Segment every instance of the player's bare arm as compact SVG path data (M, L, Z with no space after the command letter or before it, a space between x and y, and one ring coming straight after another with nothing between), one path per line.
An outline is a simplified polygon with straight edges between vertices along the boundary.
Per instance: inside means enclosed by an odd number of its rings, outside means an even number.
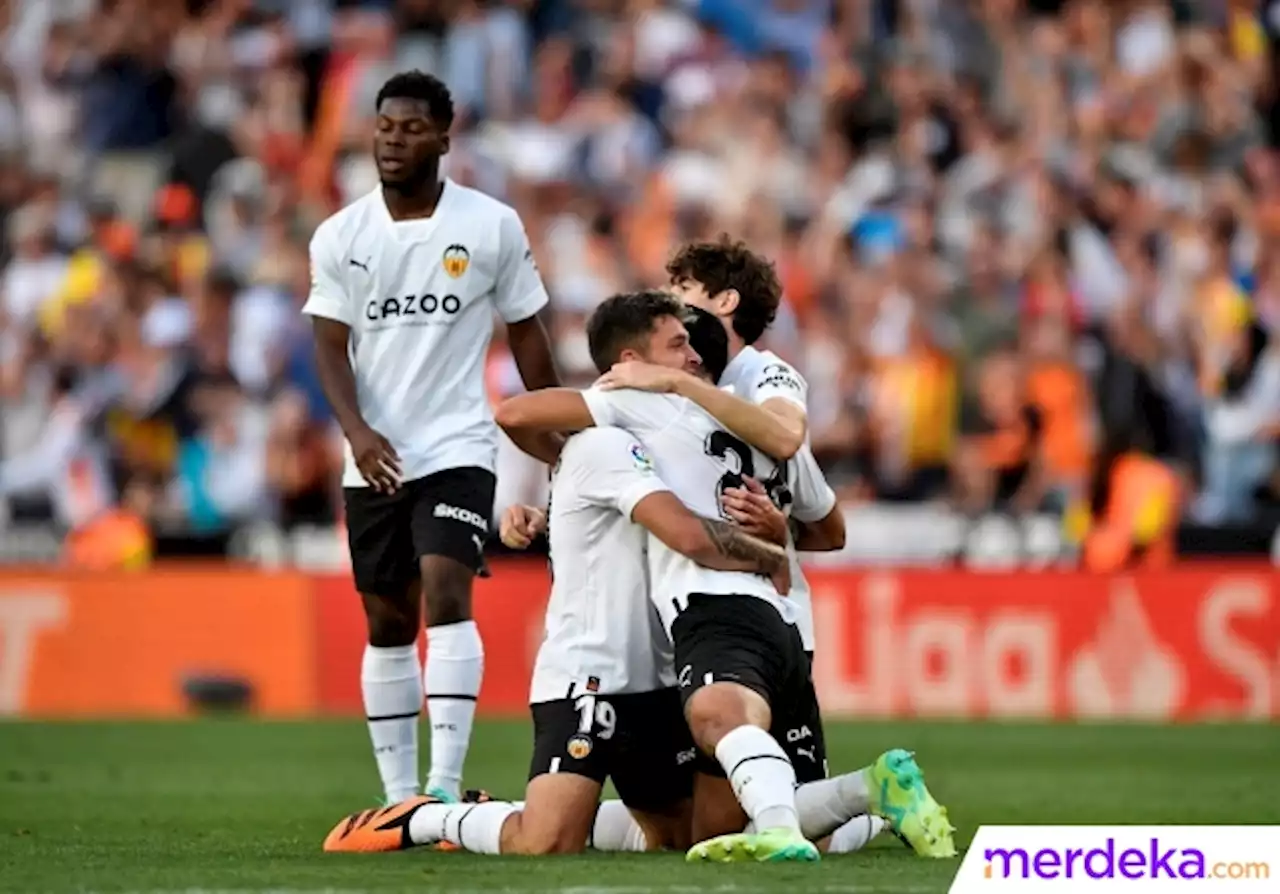
M671 549L684 555L700 565L717 570L754 572L769 576L783 596L790 590L789 564L785 550L749 534L729 522L702 518L694 514L671 492L663 491L644 498L633 510L632 519L645 528Z
M817 552L836 551L844 548L846 541L846 529L843 511L837 506L818 522L802 522L792 519L795 550L805 552Z
M376 491L392 493L399 487L401 476L399 457L389 441L365 422L359 410L354 373L350 363L348 348L351 330L349 326L336 320L317 316L312 318L318 376L324 393L344 434L351 446L354 458L361 474Z
M772 398L759 405L747 401L685 371L658 366L640 361L615 364L597 383L603 389L630 388L649 391L675 393L694 402L732 432L752 446L777 459L786 460L794 456L803 445L807 429L807 422L803 407L782 398Z
M536 315L526 319L508 324L508 343L525 387L529 391L555 387L560 384L547 331L540 317ZM565 439L559 432L544 432L525 430L518 430L507 434L522 451L551 466L559 457Z
M594 420L581 392L566 388L546 388L541 390L514 396L503 401L498 407L495 413L496 420L518 446L525 449L521 441L536 433L571 433L595 426Z

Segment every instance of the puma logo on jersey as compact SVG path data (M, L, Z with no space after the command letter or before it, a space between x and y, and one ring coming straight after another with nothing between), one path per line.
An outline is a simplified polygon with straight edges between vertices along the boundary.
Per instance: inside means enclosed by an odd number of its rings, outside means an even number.
M488 522L477 513L467 509L442 503L436 503L433 513L435 518L447 518L473 526L487 533L488 529Z
M812 763L816 763L816 756L814 748L797 748L794 749L797 754L806 756Z
M353 266L361 269L368 273L370 272L368 265L368 262L362 263L357 261L353 258L349 258L349 266Z

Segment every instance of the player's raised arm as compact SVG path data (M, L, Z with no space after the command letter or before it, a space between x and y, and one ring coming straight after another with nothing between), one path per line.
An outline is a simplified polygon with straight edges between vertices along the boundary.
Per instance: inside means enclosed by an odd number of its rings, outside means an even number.
M323 225L314 235L310 243L311 287L303 312L312 318L318 378L326 398L340 427L351 446L354 458L361 474L374 489L389 493L399 488L401 475L399 457L390 442L366 423L359 408L355 377L350 361L349 348L354 310L339 273L340 251L332 244L330 232Z
M495 411L496 422L515 440L520 433L536 432L555 432L570 433L592 427L596 424L581 391L565 388L545 388L538 391L517 395L504 400Z
M630 388L648 391L675 393L696 403L720 423L750 445L777 459L786 460L795 455L803 445L806 434L806 418L802 407L780 398L771 399L758 405L739 397L689 373L637 361L615 365L599 382L602 389Z

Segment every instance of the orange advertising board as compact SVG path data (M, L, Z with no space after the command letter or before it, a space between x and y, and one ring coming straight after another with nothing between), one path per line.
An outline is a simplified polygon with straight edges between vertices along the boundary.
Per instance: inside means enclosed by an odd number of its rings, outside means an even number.
M1269 719L1280 718L1280 573L1267 565L1182 565L1172 569L1116 575L1045 571L993 572L901 570L815 570L810 573L818 638L815 677L825 714L838 716L998 718ZM86 576L52 572L0 573L0 714L39 716L174 716L186 711L181 684L192 675L231 676L253 685L257 712L274 716L362 712L359 679L365 629L358 598L347 575L312 575L222 568ZM545 565L535 561L495 562L493 577L476 584L475 609L485 643L487 669L478 708L488 716L525 713L531 665L538 647L549 586Z
M815 677L824 713L839 716L998 718L1118 717L1149 720L1280 717L1280 573L1268 566L1195 564L1129 575L1102 575L1076 571L1028 571L981 573L957 570L811 570L817 636ZM487 713L518 714L525 712L532 660L539 642L549 583L541 563L496 564L493 578L477 584L476 613L486 645L486 672L479 708ZM321 585L320 637L322 709L343 712L360 711L359 664L364 632L358 601L345 577Z
M254 688L254 709L265 715L302 715L315 710L315 644L311 580L300 574L271 574L222 568L215 570L161 570L138 573L77 574L46 572L0 574L0 713L34 716L172 716L184 713L183 681L195 676L216 676L242 680Z

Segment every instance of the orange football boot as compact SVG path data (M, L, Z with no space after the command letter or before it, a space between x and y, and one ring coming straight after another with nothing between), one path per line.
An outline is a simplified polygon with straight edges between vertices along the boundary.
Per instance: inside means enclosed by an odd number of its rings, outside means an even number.
M369 809L349 816L337 824L327 836L322 849L327 852L364 853L387 852L412 848L414 844L409 836L409 822L412 816L420 807L430 803L441 803L439 799L429 796L415 796L399 803L378 809Z

